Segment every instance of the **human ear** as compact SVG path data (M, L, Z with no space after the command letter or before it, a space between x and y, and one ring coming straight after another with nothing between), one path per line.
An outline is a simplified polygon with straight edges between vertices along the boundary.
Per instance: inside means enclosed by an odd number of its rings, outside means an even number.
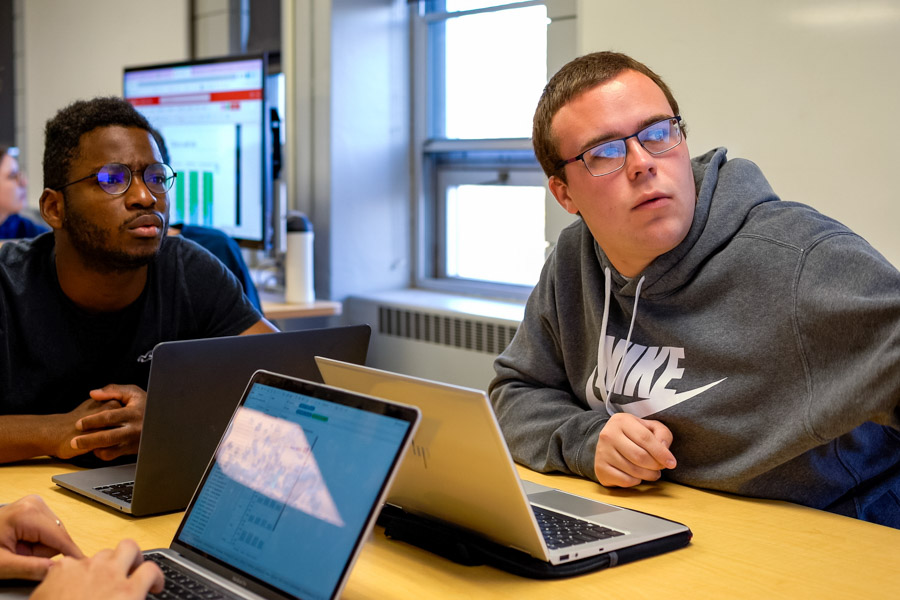
M65 208L64 199L62 191L45 188L42 193L39 202L41 215L45 222L54 230L62 228L62 224L64 217Z
M578 214L578 209L574 202L568 193L568 186L563 180L556 176L551 176L548 182L548 187L556 200L564 210L571 214Z

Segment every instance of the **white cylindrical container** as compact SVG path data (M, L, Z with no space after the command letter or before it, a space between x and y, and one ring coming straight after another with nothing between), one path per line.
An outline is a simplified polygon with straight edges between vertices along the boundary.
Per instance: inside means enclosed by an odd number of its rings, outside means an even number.
M306 216L301 214L294 214L287 217L287 226L285 264L285 300L289 303L311 303L315 301L313 259L313 249L314 235L311 224Z

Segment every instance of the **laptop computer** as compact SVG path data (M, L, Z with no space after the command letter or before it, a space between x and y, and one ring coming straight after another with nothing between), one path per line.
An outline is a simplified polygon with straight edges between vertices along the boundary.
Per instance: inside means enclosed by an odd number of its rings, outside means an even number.
M313 358L317 354L359 363L365 362L371 330L367 324L346 327L324 328L256 335L227 337L160 343L154 348L141 438L136 463L103 467L52 476L57 485L134 516L142 516L182 510L186 507L251 375L258 369L266 369L309 380L322 382Z
M370 532L390 484L420 418L418 409L260 370L253 375L189 505L169 548L144 551L145 557L160 564L166 577L167 597L284 598L323 599L336 598L346 582L352 566ZM183 584L194 595L182 596L177 593Z
M414 515L420 515L460 527L507 548L517 549L541 561L557 565L628 548L676 535L689 539L690 530L682 524L572 494L553 488L520 479L486 393L482 391L422 379L321 357L315 357L324 380L328 385L420 407L423 419L386 502ZM579 532L575 539L553 539L554 520L564 527L575 527Z

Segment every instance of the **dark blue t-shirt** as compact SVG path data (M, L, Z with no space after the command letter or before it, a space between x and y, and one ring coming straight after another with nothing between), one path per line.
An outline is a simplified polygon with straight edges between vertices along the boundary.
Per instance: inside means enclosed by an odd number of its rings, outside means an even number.
M149 267L147 284L141 296L125 309L112 313L91 314L77 307L61 290L56 273L53 233L47 233L34 239L5 243L0 251L0 414L50 414L68 412L88 398L89 391L111 383L135 384L146 390L153 347L163 341L237 335L255 324L262 317L247 300L234 276L213 256L192 242L176 237L166 237L156 260Z
M0 240L10 239L29 238L35 237L40 234L49 231L49 227L45 225L36 223L17 214L12 214L0 226Z
M235 276L241 284L247 297L257 310L262 311L260 299L255 285L236 241L222 231L213 228L191 225L176 225L181 231L182 236L197 243L208 250L226 266Z

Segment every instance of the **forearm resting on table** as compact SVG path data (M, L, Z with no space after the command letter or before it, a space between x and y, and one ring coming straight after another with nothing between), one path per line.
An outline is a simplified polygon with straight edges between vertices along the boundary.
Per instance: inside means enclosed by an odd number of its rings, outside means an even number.
M585 409L577 404L569 391L545 387L533 387L517 381L506 381L493 387L491 399L505 438L515 460L539 472L563 472L593 478L594 450L597 435L608 417L604 413Z
M0 419L0 463L5 463L28 459L39 456L58 456L60 446L64 441L71 424L65 419L65 415L2 415Z

